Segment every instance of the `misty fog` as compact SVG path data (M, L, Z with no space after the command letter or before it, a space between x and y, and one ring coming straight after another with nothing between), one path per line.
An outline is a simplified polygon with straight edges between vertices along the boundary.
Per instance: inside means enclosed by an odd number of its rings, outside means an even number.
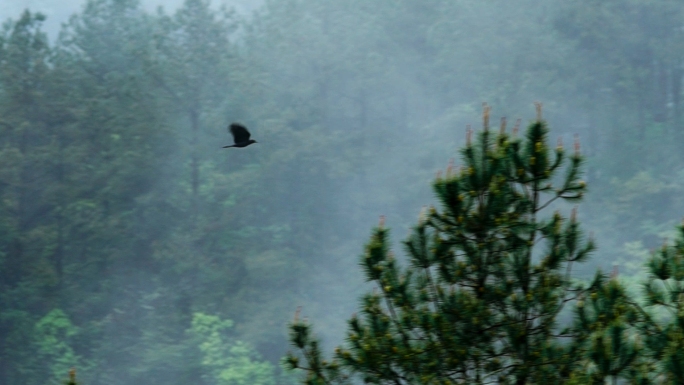
M4 0L0 6L0 162L0 384L61 383L75 365L82 385L293 383L280 368L280 359L289 348L287 326L299 305L328 351L343 341L348 317L357 310L359 296L370 289L359 267L359 256L380 216L385 215L397 256L402 260L402 241L417 220L422 207L435 204L431 181L453 160L458 167L468 125L480 131L482 102L492 107L492 122L506 116L510 126L520 118L524 127L535 118L534 102L542 101L553 144L559 137L569 149L577 133L586 162L588 192L577 213L584 229L595 238L599 249L573 273L579 278L591 277L597 267L610 272L616 265L627 285L645 274L641 268L650 250L661 245L684 215L683 28L684 4L673 1L413 0L268 0L262 1L146 0L32 1ZM220 148L233 142L226 128L232 122L243 122L259 142L246 148Z

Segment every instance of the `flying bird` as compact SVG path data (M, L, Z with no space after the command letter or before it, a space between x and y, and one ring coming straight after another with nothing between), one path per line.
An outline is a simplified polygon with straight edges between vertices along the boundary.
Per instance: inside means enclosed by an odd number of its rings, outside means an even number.
M232 123L228 128L229 132L232 134L234 141L233 145L224 146L223 148L238 147L245 147L258 142L250 138L251 134L249 132L244 126L238 123Z

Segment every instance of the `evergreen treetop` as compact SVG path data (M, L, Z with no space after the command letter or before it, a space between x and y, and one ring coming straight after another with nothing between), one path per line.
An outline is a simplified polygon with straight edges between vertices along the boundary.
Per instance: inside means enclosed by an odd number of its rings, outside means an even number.
M530 124L523 138L517 137L518 124L509 135L504 119L498 133L492 132L489 123L489 107L484 105L483 128L475 140L469 128L466 145L461 151L462 167L457 171L451 163L443 176L439 173L433 185L440 206L430 208L421 218L404 244L410 265L402 269L390 250L389 232L382 224L374 229L361 263L367 280L377 284L377 290L363 297L361 315L349 319L348 344L337 350L332 362L323 361L306 323L296 320L292 326L292 340L308 360L309 383L346 382L351 375L358 374L367 382L400 384L503 383L536 383L558 379L570 370L572 346L561 342L558 319L564 305L576 298L583 289L571 282L572 263L586 261L595 244L582 235L574 210L568 219L558 211L545 214L555 201L577 202L582 198L587 186L580 178L583 158L576 142L574 153L567 155L561 143L554 149L549 143L547 123L541 118L541 105L537 105L537 119ZM297 356L290 354L286 359L292 369L300 366Z

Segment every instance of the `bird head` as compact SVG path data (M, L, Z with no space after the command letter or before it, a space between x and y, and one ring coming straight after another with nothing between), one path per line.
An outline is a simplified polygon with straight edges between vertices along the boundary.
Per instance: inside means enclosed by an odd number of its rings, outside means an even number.
M251 144L254 143L258 143L256 140L250 139L249 143Z

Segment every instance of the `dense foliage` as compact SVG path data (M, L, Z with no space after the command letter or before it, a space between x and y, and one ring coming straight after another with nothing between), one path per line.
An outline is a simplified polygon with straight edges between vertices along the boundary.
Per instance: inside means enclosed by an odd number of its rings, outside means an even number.
M290 381L277 365L287 346L286 318L297 305L303 305L329 340L338 340L363 279L355 269L357 243L377 213L390 213L394 226L408 228L417 208L431 200L426 184L453 149L466 143L460 132L484 99L493 103L499 116L522 117L532 100L544 100L549 121L558 122L557 134L568 140L576 131L583 139L588 181L594 190L578 215L602 243L594 258L577 269L578 276L590 276L595 267L620 263L626 286L646 275L639 268L670 230L684 208L684 163L681 136L682 29L679 23L684 7L678 1L622 0L549 2L541 0L376 0L269 0L253 15L240 15L204 0L187 0L174 11L145 12L135 0L88 0L53 39L41 31L44 16L34 10L9 17L0 34L0 363L0 384L61 383L71 366L77 366L79 384L270 384ZM244 122L261 142L242 151L221 151L227 140L226 125L233 120ZM677 362L676 346L664 341L678 332L662 324L652 331L653 353ZM653 286L654 298L673 286ZM662 308L680 306L667 295Z

